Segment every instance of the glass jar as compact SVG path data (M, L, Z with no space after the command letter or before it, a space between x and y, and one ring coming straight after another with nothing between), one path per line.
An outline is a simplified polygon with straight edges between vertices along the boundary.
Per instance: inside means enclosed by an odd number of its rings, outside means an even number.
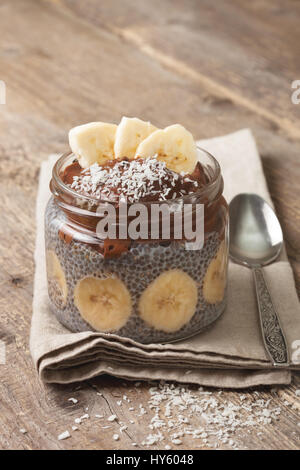
M101 218L97 209L99 202L91 197L80 195L63 182L62 173L75 159L73 154L64 154L54 165L50 187L53 194L48 203L45 215L45 238L49 300L51 309L61 323L73 332L92 330L127 337L141 343L169 342L192 336L212 324L222 313L226 307L228 250L228 207L223 195L223 180L219 164L212 155L198 147L198 159L206 176L206 184L194 193L165 203L178 204L183 208L190 203L204 204L204 226L203 248L190 250L186 238L176 239L171 235L167 240L136 239L105 239L98 236L97 225Z

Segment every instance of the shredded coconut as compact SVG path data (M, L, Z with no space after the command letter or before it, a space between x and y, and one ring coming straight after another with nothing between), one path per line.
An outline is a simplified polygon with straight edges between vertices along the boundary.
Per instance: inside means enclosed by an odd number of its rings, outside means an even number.
M64 440L70 438L71 436L69 432L70 431L66 431L62 433L58 436L58 440Z
M70 398L67 400L73 403L73 404L77 404L78 402L78 400L74 398Z
M139 411L138 416L146 416L142 418L149 431L141 443L132 442L132 446L139 445L146 447L156 446L168 450L175 446L179 446L195 439L195 447L212 448L228 447L232 449L239 449L239 435L241 431L258 436L262 436L264 432L264 427L278 421L281 413L281 407L274 402L278 399L277 391L271 390L271 398L265 399L258 391L241 393L231 399L230 394L225 391L209 391L202 387L198 388L172 384L163 381L148 388L149 396L148 401L140 403L134 398L137 406L128 408L131 412L135 409ZM113 439L118 440L123 433L132 425L137 425L135 421L131 419L127 423L120 421L115 413L106 419L113 425L102 426L102 429L114 428L119 434L113 434ZM79 424L90 416L86 414L74 421ZM124 393L123 401L128 403L132 400ZM70 437L67 431L61 434L62 438ZM132 392L136 395L137 389L133 390L127 388L128 393ZM290 404L285 400L281 400L284 406ZM96 414L94 418L103 418L103 415ZM79 429L73 425L72 430ZM300 421L296 426L300 428Z
M150 398L148 402L149 409L153 410L154 414L150 421L149 426L150 431L161 430L156 433L151 432L144 441L142 445L149 446L157 444L165 439L165 435L169 436L173 445L179 445L182 441L182 437L189 436L193 439L201 440L203 445L217 448L221 444L226 444L234 449L239 448L233 435L242 429L246 429L250 432L251 428L256 431L258 426L267 425L277 420L282 408L272 405L272 399L267 400L259 398L259 394L254 392L254 396L242 394L240 396L240 405L226 400L219 401L217 397L223 392L214 393L205 390L201 387L195 392L187 388L170 384L161 383L157 386L149 388ZM195 427L191 422L197 419L199 426Z
M158 160L154 157L145 159L129 160L122 160L117 162L111 167L103 167L96 163L86 169L78 176L74 177L70 187L78 192L92 196L98 199L117 199L123 197L130 203L139 201L150 196L160 201L167 199L170 192L172 192L171 199L180 197L186 194L194 193L198 186L198 182L189 178L184 173L180 175L173 171L167 168L165 162ZM175 187L178 182L178 191ZM186 188L181 188L184 183Z
M110 415L112 416L108 417L107 421L112 422L116 420L117 418L118 417L114 414L115 415Z
M87 414L85 414L79 418L77 418L73 421L77 424L81 424L83 420L89 419L89 415Z

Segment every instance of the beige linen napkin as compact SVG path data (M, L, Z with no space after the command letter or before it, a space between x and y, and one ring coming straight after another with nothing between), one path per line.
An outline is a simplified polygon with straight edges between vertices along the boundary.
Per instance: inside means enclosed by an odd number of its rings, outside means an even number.
M229 295L227 309L221 318L209 329L192 338L171 344L158 344L144 345L113 335L108 335L92 332L72 333L62 326L50 312L48 304L44 249L43 217L45 206L50 195L48 185L56 156L52 156L42 164L37 202L37 229L35 259L36 267L34 288L33 311L30 344L31 353L40 377L46 382L59 383L67 383L84 380L102 374L107 374L134 380L161 379L219 387L236 388L272 384L288 384L292 378L290 370L274 369L266 356L261 335L255 294L251 271L247 268L230 263L229 274ZM249 130L242 130L229 135L199 142L200 146L206 149L216 156L221 165L225 183L225 196L229 202L238 192L256 192L271 203L260 160L252 134ZM294 341L300 340L300 310L291 269L284 252L278 261L265 268L265 275L276 307L283 325L290 350Z

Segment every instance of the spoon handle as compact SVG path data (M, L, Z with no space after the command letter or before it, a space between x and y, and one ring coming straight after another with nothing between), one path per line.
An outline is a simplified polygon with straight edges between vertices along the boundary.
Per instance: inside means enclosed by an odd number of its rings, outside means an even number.
M289 355L286 340L277 314L270 295L264 276L262 268L253 268L253 273L255 282L257 298L259 310L261 327L265 348L274 366L289 366Z

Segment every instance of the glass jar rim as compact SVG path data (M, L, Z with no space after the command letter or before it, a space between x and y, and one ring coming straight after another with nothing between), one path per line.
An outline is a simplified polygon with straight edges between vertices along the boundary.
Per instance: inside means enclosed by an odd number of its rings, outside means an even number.
M52 170L52 180L56 183L56 187L60 188L64 193L74 198L83 200L93 204L110 203L113 201L103 199L78 193L68 185L64 183L60 176L61 170L65 161L73 155L76 158L75 154L71 152L66 152L55 163ZM203 196L216 188L223 181L221 173L221 168L216 158L206 150L197 145L197 161L199 161L199 152L204 153L215 167L210 168L213 172L208 183L193 193L192 196L199 197ZM191 194L187 194L171 200L161 201L153 201L156 203L166 202L166 203L170 202L175 203L181 201L183 202L191 198ZM50 189L54 196L58 196L60 194L50 184ZM143 202L146 206L150 202Z

